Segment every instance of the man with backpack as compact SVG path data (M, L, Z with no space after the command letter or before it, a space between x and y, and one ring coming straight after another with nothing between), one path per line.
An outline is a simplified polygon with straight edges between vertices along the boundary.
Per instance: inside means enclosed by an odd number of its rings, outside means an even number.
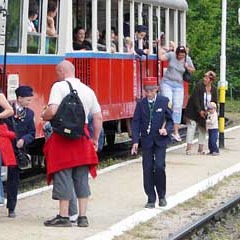
M59 81L52 86L49 99L48 106L42 114L43 120L51 121L53 125L58 121L62 121L61 125L68 124L67 120L72 121L75 125L75 119L85 118L84 134L70 136L75 130L68 126L59 128L59 123L53 127L53 133L47 141L44 147L44 153L46 157L47 165L47 172L48 184L53 180L53 189L52 198L59 201L59 214L54 218L44 222L44 226L61 227L70 227L71 224L68 213L69 201L72 197L74 189L78 199L79 208L78 227L88 227L88 220L86 216L87 205L90 192L88 181L88 172L92 177L96 177L96 167L98 163L98 158L96 152L98 148L98 140L102 126L102 116L100 106L93 90L81 82L79 79L75 78L75 68L71 62L65 60L56 65L56 72ZM88 122L87 117L91 113L93 117L93 124L94 134L90 139L87 127ZM70 105L78 105L79 111L74 112L67 118L58 116L60 112L65 113L71 111L74 107ZM76 112L82 112L81 102L82 103L84 116L78 116ZM73 103L73 99L69 98L69 93L71 93L76 103ZM66 99L69 103L71 110L67 109ZM79 105L75 95L73 94L77 94L80 99Z

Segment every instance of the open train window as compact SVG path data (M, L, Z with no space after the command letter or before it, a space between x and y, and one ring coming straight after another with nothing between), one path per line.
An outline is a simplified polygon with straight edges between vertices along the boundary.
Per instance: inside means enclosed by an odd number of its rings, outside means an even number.
M45 53L50 54L56 54L58 50L58 45L59 13L60 0L50 0L46 1L42 0L17 1L13 0L8 0L7 10L9 15L7 19L7 47L6 45L7 52L18 52L32 54L41 54Z
M59 1L57 0L48 0L47 13L47 18L46 16L47 21L46 28L46 36L45 49L45 53L51 54L55 54L57 53L58 41L59 15L58 13L59 11Z
M19 28L21 21L22 21L21 16L21 11L22 1L8 0L8 6L7 6L9 17L8 15L7 22L7 43L6 50L9 52L19 52L21 47L21 28Z
M42 6L40 2L35 0L31 0L29 1L28 12L28 17L27 24L28 22L27 29L27 53L29 53L36 54L40 52L40 47L41 47L40 43L41 37L41 25L39 24L41 21L41 6Z

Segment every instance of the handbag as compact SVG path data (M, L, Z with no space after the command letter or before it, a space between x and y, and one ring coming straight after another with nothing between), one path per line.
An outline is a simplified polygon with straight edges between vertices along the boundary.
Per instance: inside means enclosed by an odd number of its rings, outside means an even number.
M185 66L185 72L183 74L183 81L184 81L189 83L191 80L192 75L191 74L187 69ZM186 62L186 56L185 58L185 64Z
M30 157L27 153L20 149L15 149L15 155L17 160L18 166L21 169L28 167L28 166L30 163Z
M29 155L25 152L23 148L17 148L15 145L14 150L14 152L16 157L17 163L19 168L22 169L27 168L30 163L31 163L31 159L30 155ZM18 138L18 133L15 120L14 121L14 117L11 117L12 122L12 126L15 133Z
M190 72L185 68L185 72L183 74L183 81L188 82L188 84L191 80L191 76L192 77Z

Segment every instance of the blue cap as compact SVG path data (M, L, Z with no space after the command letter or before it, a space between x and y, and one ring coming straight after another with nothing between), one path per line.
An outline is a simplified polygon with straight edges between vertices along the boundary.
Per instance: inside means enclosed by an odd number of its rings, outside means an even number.
M33 96L33 89L29 86L19 86L15 91L17 97L28 97Z

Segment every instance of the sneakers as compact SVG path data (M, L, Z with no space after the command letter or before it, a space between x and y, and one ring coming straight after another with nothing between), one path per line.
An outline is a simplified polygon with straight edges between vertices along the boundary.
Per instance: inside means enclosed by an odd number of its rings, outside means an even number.
M210 155L214 156L218 156L219 154L219 152L214 152Z
M1 199L0 200L0 206L4 206L4 202L5 204L4 199L5 198Z
M72 224L77 224L78 216L78 214L74 214L76 215L69 216L69 220L70 220Z
M172 133L172 137L173 137L175 141L179 142L183 141L182 140L179 134L176 134Z
M88 220L86 216L79 216L77 221L78 227L88 227L89 225Z
M162 207L166 206L167 204L166 198L164 197L165 198L160 198L159 201L159 206Z
M63 217L59 215L56 216L56 217L50 220L45 221L44 224L47 227L71 227L72 225L70 219L69 221L69 217Z
M8 213L8 217L11 218L15 218L16 216L15 212L13 211L9 211Z
M145 206L145 208L149 208L150 209L155 208L155 203L147 202Z

